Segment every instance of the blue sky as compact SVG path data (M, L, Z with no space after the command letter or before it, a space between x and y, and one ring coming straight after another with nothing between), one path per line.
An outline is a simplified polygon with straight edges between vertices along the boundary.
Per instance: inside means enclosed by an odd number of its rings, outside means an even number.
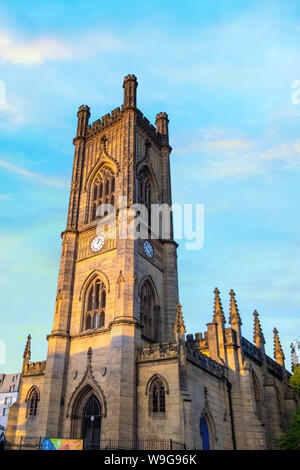
M73 154L72 140L76 130L76 114L79 104L89 104L92 122L122 103L122 79L130 72L138 77L138 106L153 123L157 112L164 111L169 114L172 151L172 173L173 201L179 203L203 203L205 207L205 241L203 249L197 252L185 250L183 242L179 249L180 296L188 332L203 331L212 317L214 287L219 287L225 312L228 318L229 290L234 288L243 322L243 335L252 340L253 310L258 310L266 339L267 353L273 355L272 329L277 326L289 366L291 341L300 335L300 287L299 282L300 248L300 105L292 103L292 83L300 78L300 1L190 1L71 1L51 1L39 6L33 1L2 1L0 7L0 78L6 85L6 104L0 104L0 261L1 322L0 339L6 343L7 364L0 364L1 371L9 373L20 370L27 333L33 337L32 360L44 360L47 352L46 334L51 332L60 252L60 232L65 228Z

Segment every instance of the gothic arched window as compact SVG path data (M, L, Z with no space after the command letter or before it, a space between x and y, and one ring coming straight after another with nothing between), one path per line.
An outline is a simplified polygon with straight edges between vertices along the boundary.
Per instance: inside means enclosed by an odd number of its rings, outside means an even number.
M106 289L104 284L99 278L95 278L91 283L88 288L86 292L85 299L84 312L83 329L86 330L93 328L104 327L105 325L105 318L106 296Z
M150 390L150 409L152 413L152 414L157 413L165 413L165 393L166 395L165 388L163 382L159 379L155 379L151 385Z
M36 416L37 412L37 408L39 397L39 396L38 392L36 388L33 388L28 397L27 402L27 416Z
M96 178L92 187L91 196L91 214L90 221L97 219L97 208L102 204L108 203L114 206L115 200L115 175L112 169L106 166L101 169ZM104 215L107 215L107 211L105 211Z
M152 340L156 340L156 329L155 306L155 296L154 289L148 279L143 284L141 288L141 303L140 320L143 326L143 334L148 338Z
M138 180L138 200L139 204L142 204L146 207L148 215L148 221L145 221L145 223L148 222L148 227L152 226L151 225L151 207L152 199L151 188L151 184L149 178L148 173L146 170L142 170L139 175Z

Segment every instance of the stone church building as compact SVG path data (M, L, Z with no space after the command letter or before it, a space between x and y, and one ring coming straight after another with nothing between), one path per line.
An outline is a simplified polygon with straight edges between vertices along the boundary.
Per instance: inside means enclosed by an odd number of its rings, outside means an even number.
M240 317L234 292L230 292L229 326L225 325L225 318L217 287L213 311L205 332L187 336L181 307L178 301L177 248L172 229L169 238L151 238L147 229L145 238L119 236L120 227L110 212L99 215L97 208L104 202L116 207L117 222L124 217L133 222L138 215L131 206L139 202L149 209L148 219L151 225L150 206L155 203L172 205L170 175L170 152L167 113L158 113L155 128L136 106L137 79L133 74L124 78L124 104L89 125L90 110L88 106L79 106L77 132L74 139L75 153L66 230L62 234L62 249L52 333L47 336L48 344L47 361L31 362L31 339L29 335L24 354L22 376L18 401L10 407L6 438L10 446L31 442L35 447L41 438L84 438L85 448L208 449L273 449L295 410L297 399L288 385L289 372L285 369L284 356L277 333L274 328L274 360L266 355L264 347L265 342L257 312L254 312L254 339L252 343L243 337ZM120 195L126 203L117 206Z

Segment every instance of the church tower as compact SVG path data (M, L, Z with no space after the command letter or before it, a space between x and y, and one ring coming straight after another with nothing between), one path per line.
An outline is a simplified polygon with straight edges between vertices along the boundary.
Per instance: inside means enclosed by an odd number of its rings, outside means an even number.
M31 336L28 337L23 357L22 375L17 403L10 406L6 436L10 448L39 448L43 438L72 439L84 439L85 448L94 449L273 449L296 409L297 398L288 385L289 373L285 368L284 357L277 330L274 329L274 360L267 355L264 347L265 341L257 311L254 312L254 345L242 335L242 321L234 291L230 291L229 327L227 327L219 291L216 287L212 322L207 324L207 332L186 335L183 313L178 297L177 260L177 245L173 238L171 206L170 155L167 113L156 114L155 128L137 108L137 80L133 74L124 78L124 104L89 125L90 111L89 106L79 106L77 130L74 140L75 152L66 229L62 232L62 248L52 332L48 336L47 361L31 362Z
M98 439L99 435L115 439L136 439L136 348L174 339L174 326L178 293L176 243L173 239L173 227L170 219L169 237L152 237L158 231L153 219L160 213L150 207L154 204L171 206L170 163L170 148L168 134L168 117L166 113L157 114L155 128L137 108L137 79L133 74L124 78L124 104L90 125L90 110L88 106L79 106L77 130L74 140L75 152L66 230L62 234L62 247L53 328L48 338L48 354L41 400L40 435ZM92 428L88 421L89 406L95 418Z

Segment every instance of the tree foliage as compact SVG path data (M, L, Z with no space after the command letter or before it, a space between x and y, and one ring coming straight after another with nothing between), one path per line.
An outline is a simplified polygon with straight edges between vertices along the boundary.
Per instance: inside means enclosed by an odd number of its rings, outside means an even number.
M280 448L284 450L300 450L300 401L298 404L297 410L295 414L292 418L291 425L284 435L280 440ZM293 389L296 393L300 394L300 366L296 367L292 376L290 377L289 384Z
M300 366L296 366L293 375L290 377L289 384L293 390L299 394L300 394Z

